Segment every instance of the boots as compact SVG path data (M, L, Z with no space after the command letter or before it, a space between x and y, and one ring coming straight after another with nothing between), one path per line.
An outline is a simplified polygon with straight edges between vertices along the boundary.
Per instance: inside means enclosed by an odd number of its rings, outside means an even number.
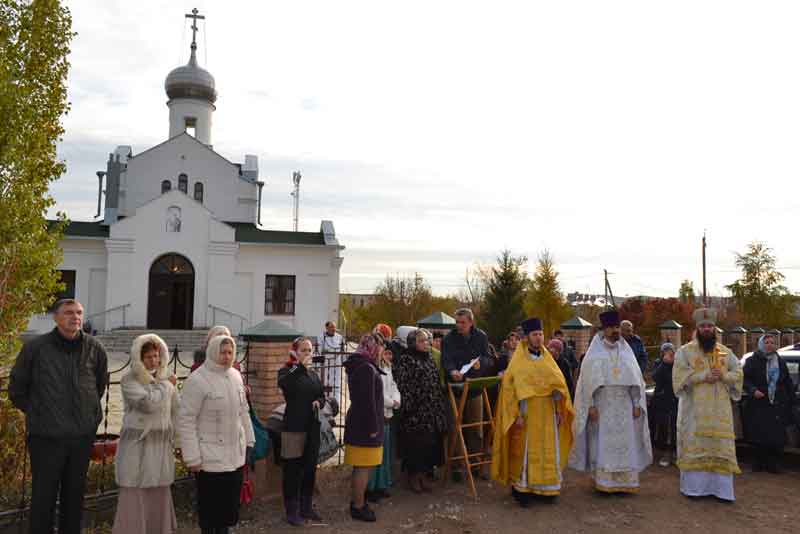
M321 521L322 519L313 508L313 500L312 496L301 496L300 503L300 515L302 518L314 521Z
M296 498L286 498L285 496L284 501L286 513L286 519L289 524L293 526L304 526L304 521L300 514L299 509L299 500Z

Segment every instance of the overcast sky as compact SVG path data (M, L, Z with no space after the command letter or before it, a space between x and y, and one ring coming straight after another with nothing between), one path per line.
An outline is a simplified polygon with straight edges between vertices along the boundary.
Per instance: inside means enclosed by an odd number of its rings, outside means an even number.
M72 104L60 153L68 165L67 174L52 187L59 206L75 220L91 220L96 206L96 170L103 169L107 155L118 144L132 144L135 154L166 139L169 125L163 81L169 70L187 61L191 36L184 15L195 6L208 17L200 32L199 61L215 76L219 96L212 134L215 151L240 163L245 153L259 155L262 180L266 181L262 221L269 230L292 228L291 171L302 170L301 230L317 231L321 219L333 220L344 250L341 291L368 292L387 274L422 273L440 295L461 287L465 268L478 261L490 262L503 247L533 259L545 247L555 254L564 290L603 293L602 268L609 269L615 294L674 296L684 277L701 286L700 239L708 231L709 291L718 294L737 276L733 253L758 238L773 248L791 290L800 293L800 250L798 246L800 147L800 1L620 1L362 2L118 1L68 0L78 34L72 46L69 95Z

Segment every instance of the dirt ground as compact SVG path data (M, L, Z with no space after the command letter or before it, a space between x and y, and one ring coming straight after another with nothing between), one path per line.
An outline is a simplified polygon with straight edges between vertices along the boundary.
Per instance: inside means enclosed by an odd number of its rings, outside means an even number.
M800 519L800 457L787 458L787 471L778 475L752 472L746 461L741 462L743 474L735 480L736 503L723 503L711 498L692 500L678 494L678 469L653 466L641 476L641 492L637 495L604 495L593 492L587 475L568 470L562 495L554 503L538 502L523 510L512 501L509 490L487 481L479 481L479 500L472 500L463 484L436 485L433 494L419 495L411 493L402 481L392 490L392 497L374 506L379 521L371 524L351 521L347 510L348 496L348 467L324 469L320 474L320 487L323 493L317 500L318 509L326 523L304 527L332 533L395 533L422 534L556 532L560 534L630 532L659 534L696 532L713 533L798 532ZM255 502L243 511L243 519L235 533L241 534L297 532L301 530L285 524L281 501L273 498ZM191 525L193 517L182 518L179 534L198 531Z

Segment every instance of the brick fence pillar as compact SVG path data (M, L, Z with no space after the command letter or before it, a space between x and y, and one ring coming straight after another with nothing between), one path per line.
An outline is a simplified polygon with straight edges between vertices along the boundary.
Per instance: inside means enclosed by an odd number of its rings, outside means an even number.
M747 330L741 326L737 326L727 331L728 342L728 346L739 359L747 352Z
M592 324L581 317L577 316L559 325L564 334L566 341L574 340L575 346L576 357L580 359L586 352L591 341L592 335Z
M751 352L757 350L757 344L759 339L765 332L764 328L757 327L753 327L748 332L748 352Z
M790 328L783 328L781 331L781 336L780 345L781 347L790 346L795 344L795 340L798 339L796 335L794 330Z
M675 346L676 350L682 346L682 325L673 320L668 320L661 324L659 327L661 343L670 342Z

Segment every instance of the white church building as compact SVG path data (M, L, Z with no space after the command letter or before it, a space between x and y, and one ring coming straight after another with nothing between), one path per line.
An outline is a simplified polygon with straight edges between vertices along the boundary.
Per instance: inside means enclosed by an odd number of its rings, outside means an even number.
M337 319L341 250L331 221L322 221L318 232L281 231L260 229L260 210L264 182L259 180L258 157L246 154L243 163L234 163L212 148L212 121L217 95L213 76L198 65L194 37L189 62L171 71L165 81L169 113L169 138L163 142L137 154L128 146L119 146L108 157L105 172L99 172L98 215L102 220L70 223L61 242L64 257L60 268L66 288L62 295L80 299L94 328L101 331L123 328L171 329L182 330L205 328L214 324L227 324L235 333L268 319L280 321L295 330L312 334L322 331L325 321ZM47 315L33 317L28 331L47 331L54 325Z

